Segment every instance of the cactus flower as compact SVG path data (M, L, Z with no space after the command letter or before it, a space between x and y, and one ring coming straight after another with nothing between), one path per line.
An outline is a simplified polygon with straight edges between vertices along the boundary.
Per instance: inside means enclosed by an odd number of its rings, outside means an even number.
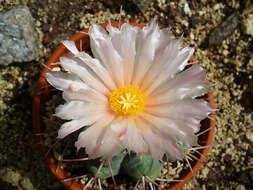
M65 71L51 71L46 74L47 81L57 89L63 91L63 98L66 102L56 108L56 116L68 121L61 126L58 132L58 138L63 138L80 129L80 133L75 145L77 149L84 148L91 159L99 158L109 159L125 150L136 153L138 155L144 154L151 155L154 160L161 159L166 154L175 159L183 159L184 153L180 146L182 144L188 147L197 146L197 135L200 125L200 121L207 117L213 110L209 103L199 97L206 94L210 85L205 81L206 73L200 65L192 65L186 68L189 58L193 55L194 49L190 47L182 48L182 40L174 38L169 29L160 29L157 22L153 21L142 29L126 23L117 28L108 23L106 30L94 23L89 29L90 45L93 57L83 51L79 51L73 41L63 41L63 43L70 52L60 58L60 64Z

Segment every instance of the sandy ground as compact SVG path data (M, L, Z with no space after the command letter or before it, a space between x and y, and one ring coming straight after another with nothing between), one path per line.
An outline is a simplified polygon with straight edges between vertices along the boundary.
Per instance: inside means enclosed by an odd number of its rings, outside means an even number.
M253 109L253 81L252 77L253 65L253 39L247 30L247 20L253 12L251 1L221 0L196 0L188 1L190 12L185 6L186 0L175 1L155 0L147 6L136 6L132 0L124 1L120 19L141 23L148 23L154 16L162 27L171 27L177 38L184 34L184 45L195 47L195 57L207 71L209 81L215 85L212 89L218 108L215 140L216 144L212 149L205 164L198 173L183 189L234 189L238 190L253 189L253 151L252 147L253 139L253 121L252 117ZM0 10L5 11L15 6L24 4L28 6L35 20L35 26L38 33L38 37L40 56L34 61L26 63L14 63L6 67L0 66L0 189L38 190L51 189L65 189L50 172L36 146L32 125L31 110L34 86L41 70L40 63L45 63L49 56L62 40L72 36L75 32L88 27L92 23L102 23L109 19L118 20L120 13L120 0L91 1L85 0L72 0L68 1L60 0L44 0L38 1L34 0L28 1L24 0L0 0Z

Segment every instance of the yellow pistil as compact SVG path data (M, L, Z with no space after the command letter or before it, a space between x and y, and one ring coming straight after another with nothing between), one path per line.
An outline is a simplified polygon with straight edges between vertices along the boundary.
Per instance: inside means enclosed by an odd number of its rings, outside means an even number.
M138 86L128 85L124 87L120 87L119 89L115 89L109 96L110 107L116 114L124 116L130 116L139 114L143 109L145 105L147 96L146 95L146 94L140 91Z

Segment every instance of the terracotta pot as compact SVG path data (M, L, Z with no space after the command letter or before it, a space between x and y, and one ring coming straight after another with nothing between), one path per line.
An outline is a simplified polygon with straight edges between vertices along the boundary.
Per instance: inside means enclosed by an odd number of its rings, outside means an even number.
M44 68L41 73L39 79L38 79L33 102L33 123L35 134L43 133L44 127L42 121L41 115L45 110L45 104L49 97L49 86L44 76L50 69ZM184 170L180 173L180 177L177 179L181 182L175 182L170 184L170 187L165 188L164 190L175 190L181 187L190 180L193 176L200 168L205 158L198 155L194 155L199 158L199 161L195 161L191 162L193 172L190 171L190 169ZM211 113L212 120L206 119L202 121L201 132L211 127L209 131L199 137L199 144L203 146L208 145L211 143L214 136L215 126L215 113ZM50 152L45 158L46 162L50 168L53 174L60 180L65 179L70 177L68 173L59 167L57 168L57 161ZM87 34L88 28L82 31L86 33L77 33L69 39L75 41L78 48L79 48L80 40L82 40L82 49L85 50L89 48L89 38ZM49 64L53 63L58 62L60 57L69 51L61 44L53 53L47 62L46 65L51 68L56 67ZM84 185L74 180L69 181L61 181L69 190L82 190L83 186ZM38 145L43 155L46 155L47 148L43 146L43 141L42 136L36 135ZM213 107L215 107L215 103L210 92L205 96ZM204 148L201 152L205 157L208 154L209 148ZM133 23L129 24L142 28L144 25ZM190 61L196 63L196 61L192 55ZM112 25L114 26L118 26L119 22L113 22ZM101 25L102 27L106 27L107 23Z

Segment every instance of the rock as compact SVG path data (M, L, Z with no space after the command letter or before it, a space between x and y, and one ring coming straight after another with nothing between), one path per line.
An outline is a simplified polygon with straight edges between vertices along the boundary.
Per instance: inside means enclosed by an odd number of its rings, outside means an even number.
M30 178L23 177L20 172L13 169L9 168L1 168L0 173L0 177L1 181L3 181L12 185L16 187L20 187L20 184L22 188L20 189L29 190L35 190L34 186L33 185L29 179Z
M152 3L150 2L154 2L154 0L132 0L135 5L136 5L143 13L145 9L146 11L146 8Z
M236 190L246 190L244 185L240 184L236 186Z
M253 14L249 14L247 18L244 20L243 21L243 31L245 34L253 36Z
M235 30L237 27L239 23L239 16L237 12L236 12L231 15L223 22L216 28L213 30L209 36L208 40L208 44L209 46L213 46L220 45L224 39L225 39L231 35L232 35Z
M253 132L249 131L246 133L246 138L251 142L253 142Z
M22 179L20 183L20 184L22 188L22 189L29 190L35 190L35 187L34 189L33 185L29 179L29 178L26 177Z
M247 9L243 11L242 22L242 28L243 32L247 35L249 35L253 36L253 5L249 5Z
M21 6L14 8L7 12L0 13L0 65L7 65L14 62L25 62L34 60L38 54L38 50L37 35L34 28L33 19L29 10L27 6Z
M249 174L252 182L253 180L253 170L252 168L249 172Z
M48 24L44 24L42 27L42 29L44 32L48 32L50 29L50 25Z
M187 1L184 5L184 12L187 16L191 11L188 3L187 4Z
M201 24L202 22L201 18L196 16L192 16L191 18L190 16L190 25L192 28L196 28L198 24Z
M2 189L3 190L7 190L14 189L16 188L9 183L1 180L0 181L0 185Z
M253 111L253 98L252 100L253 94L253 80L250 80L247 87L242 94L242 104L246 110Z
M250 172L251 171L253 170L251 169L247 169L249 170L241 171L236 175L237 181L241 184L243 184L243 186L250 187L252 187Z
M46 34L45 35L43 39L43 43L45 44L48 44L50 42L51 38L49 34L48 33Z
M119 6L123 6L125 8L134 8L135 5L135 9L136 8L144 13L146 9L151 3L152 2L154 2L154 0L130 0L126 1L118 0L104 0L105 4L108 6L115 7L115 5Z

